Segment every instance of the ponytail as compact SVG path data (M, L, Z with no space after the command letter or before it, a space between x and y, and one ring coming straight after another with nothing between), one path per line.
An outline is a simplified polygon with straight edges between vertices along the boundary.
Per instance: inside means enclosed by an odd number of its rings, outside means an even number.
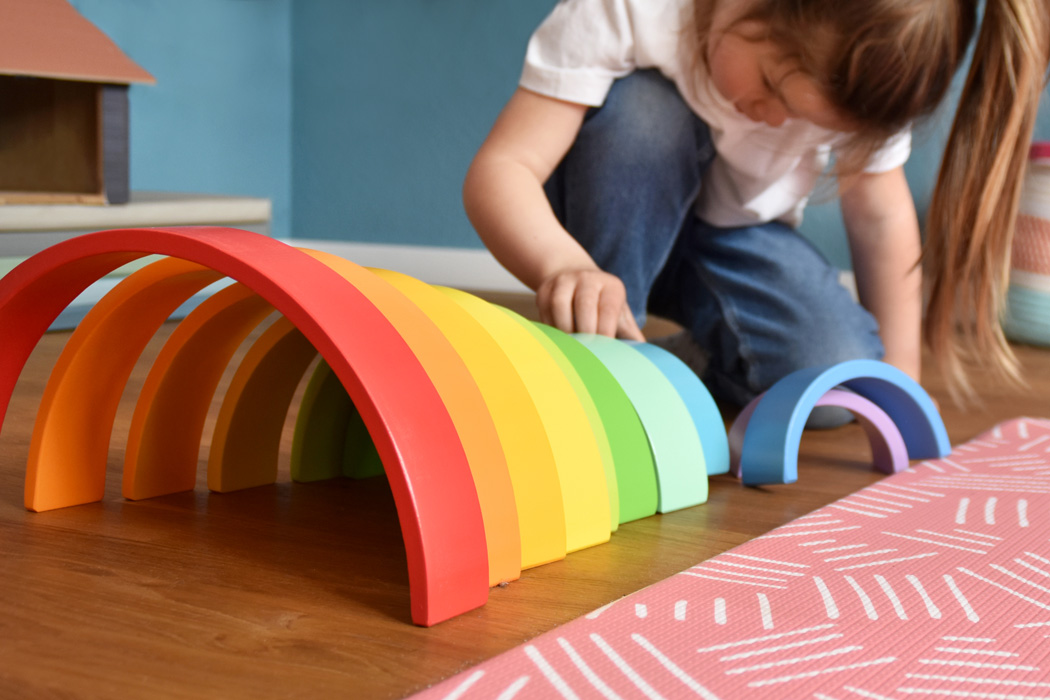
M988 0L971 64L950 134L928 213L923 260L930 285L924 325L925 337L956 398L974 395L966 371L975 368L990 369L1001 377L1021 385L1018 363L1005 338L1000 323L1008 277L1012 241L1029 146L1050 59L1050 11L1045 0Z

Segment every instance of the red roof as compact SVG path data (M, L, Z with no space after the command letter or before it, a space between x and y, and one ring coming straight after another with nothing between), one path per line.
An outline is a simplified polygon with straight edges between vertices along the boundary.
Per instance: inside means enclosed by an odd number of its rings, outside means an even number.
M65 0L0 0L0 74L21 75L80 81L112 83L155 82L152 76L123 53L120 48Z

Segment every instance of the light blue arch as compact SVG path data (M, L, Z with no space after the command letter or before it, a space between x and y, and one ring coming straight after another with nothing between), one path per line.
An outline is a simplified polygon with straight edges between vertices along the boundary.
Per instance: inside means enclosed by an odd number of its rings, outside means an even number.
M666 375L650 360L630 344L606 336L579 333L572 335L590 350L614 376L629 398L645 430L654 459L658 489L658 512L665 513L706 502L708 495L708 482L705 454L688 409Z
M951 452L951 445L942 419L933 401L921 386L902 371L886 363L873 360L852 360L834 365L808 368L796 371L776 383L759 402L747 425L741 452L741 472L744 484L794 483L797 479L797 459L801 437L806 421L817 402L827 391L838 386L852 390L880 407L893 421L900 431L910 459L939 458Z
M628 341L629 345L640 352L655 365L668 379L682 398L691 416L699 437L704 455L708 475L726 474L730 469L730 454L725 423L715 402L707 388L691 369L675 355L654 344L632 341Z

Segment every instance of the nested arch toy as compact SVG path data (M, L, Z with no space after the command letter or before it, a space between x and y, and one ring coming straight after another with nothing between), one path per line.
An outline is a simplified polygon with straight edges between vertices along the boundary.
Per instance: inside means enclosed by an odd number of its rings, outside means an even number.
M189 227L106 231L70 239L33 256L0 281L0 421L25 361L48 326L79 292L108 272L147 253L168 256L129 275L95 306L72 334L45 388L26 468L26 507L38 511L102 499L110 436L123 389L148 340L178 306L216 280L233 280L180 320L154 359L135 404L122 473L124 497L137 500L194 488L200 444L210 442L207 485L217 493L271 483L277 478L280 434L290 408L296 410L291 469L292 480L310 481L383 472L390 483L406 548L413 622L427 626L484 604L489 586L517 578L522 570L606 541L622 522L705 502L709 476L729 470L729 443L719 410L701 382L675 357L655 346L556 331L462 291L429 285L396 272L366 269L328 253L300 250L261 235L229 228ZM801 416L832 387L844 383L893 416L878 424L885 434L895 420L910 450L917 439L941 447L939 433L905 434L902 421L933 423L919 393L879 366L822 369L799 390L796 380L774 387L755 409L743 442L745 465L752 445L783 437L777 456L784 470L793 467ZM215 390L225 390L213 435L204 436L205 421ZM219 381L231 362L238 362L227 387ZM893 405L901 391L918 409ZM292 395L305 382L305 396L296 406Z
M419 624L431 624L483 604L487 597L488 568L481 514L465 454L448 414L429 376L387 319L347 280L313 257L268 238L236 229L197 227L181 229L134 229L99 232L64 241L28 259L0 281L0 325L6 337L0 363L0 405L4 414L24 362L53 319L87 286L121 265L153 252L198 263L220 276L228 276L246 285L290 319L326 360L355 401L383 460L402 526L408 560L412 617ZM105 461L87 464L66 460L38 462L27 470L26 507L37 511L101 499L99 473L104 480ZM100 425L95 439L108 442L110 425Z
M219 492L273 481L278 428L301 376L318 353L363 424L389 480L399 515L408 559L413 621L426 626L485 603L489 585L517 577L521 569L563 557L566 552L606 541L624 517L643 517L652 507L633 504L621 516L613 444L625 454L652 456L649 437L635 425L628 451L620 435L610 443L605 425L611 414L598 410L591 396L595 373L580 373L551 337L509 312L463 292L434 288L393 273L367 270L335 256L299 250L255 233L214 227L110 230L71 239L33 256L0 281L0 326L6 330L0 365L4 412L22 366L53 319L87 286L119 266L151 253L169 256L130 275L96 305L72 335L44 392L26 475L26 507L35 511L96 501L103 497L109 439L120 394L147 341L178 306L211 283L227 276L236 282L215 293L179 323L154 361L135 406L123 475L125 496L143 498L193 488L207 405L222 373L240 343L275 310L280 315L246 352L225 395L212 443L207 483ZM621 461L619 471L655 486L661 464L643 459L639 468ZM319 412L307 410L302 430L315 435ZM706 483L700 449L694 454L698 478Z
M921 386L902 371L886 363L873 360L851 360L828 367L813 367L799 370L782 379L743 410L731 432L738 431L732 442L739 443L739 456L734 458L734 470L746 484L792 483L797 480L797 455L806 420L817 405L833 405L848 408L857 416L871 439L876 463L884 472L899 471L906 461L901 452L911 459L937 458L948 454L952 450L946 429L934 403Z

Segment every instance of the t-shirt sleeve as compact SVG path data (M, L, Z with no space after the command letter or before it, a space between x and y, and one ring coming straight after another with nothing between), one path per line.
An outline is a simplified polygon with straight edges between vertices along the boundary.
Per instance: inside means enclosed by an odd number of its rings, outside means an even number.
M556 99L594 106L601 106L614 80L633 72L635 67L634 40L627 0L561 0L530 38L519 86Z
M891 137L873 155L864 169L866 173L878 173L890 171L904 164L910 156L912 138L910 129L905 129Z

